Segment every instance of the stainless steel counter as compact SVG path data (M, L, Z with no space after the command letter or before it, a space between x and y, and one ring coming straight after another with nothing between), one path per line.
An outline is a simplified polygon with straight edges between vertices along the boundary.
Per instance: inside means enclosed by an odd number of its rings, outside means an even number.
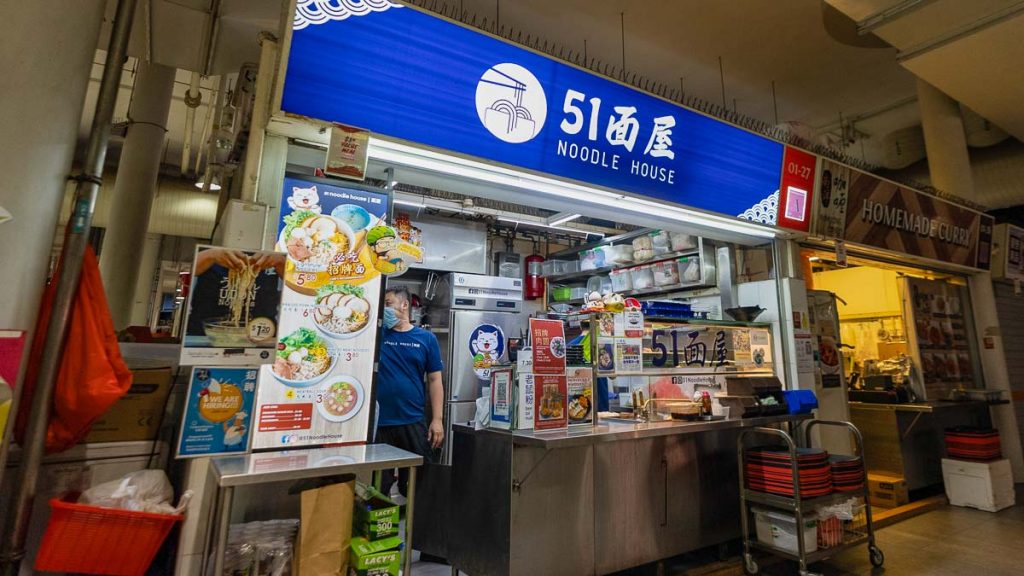
M421 456L384 444L255 453L246 455L216 458L211 461L211 473L219 486L230 487L314 478L343 474L371 472L376 470L419 466L424 461Z
M884 404L849 402L851 421L863 434L865 445L864 459L868 471L904 477L910 491L914 491L940 485L943 481L941 459L945 453L944 430L956 426L991 427L990 404L984 401L946 402L941 400L917 403Z
M454 567L472 576L552 574L563 576L609 574L734 539L740 534L739 481L736 459L737 440L742 429L754 426L782 426L811 418L807 415L688 422L671 421L647 424L619 421L602 423L597 427L549 432L511 432L460 425L453 426L453 464L449 489L454 506L444 528L448 534L447 558Z
M602 442L610 442L676 435L728 430L810 419L811 415L787 415L782 415L752 418L734 418L725 420L688 422L671 420L658 422L636 423L621 421L604 422L596 426L554 431L508 431L493 429L476 430L472 426L461 424L453 426L463 433L474 434L495 434L510 437L514 444L522 446L535 446L550 449L584 446Z
M974 409L980 406L986 406L990 405L986 401L973 400L956 402L946 401L931 401L911 403L898 403L894 404L880 403L849 402L850 410L874 410L889 411L912 412L925 412L930 413L955 410Z

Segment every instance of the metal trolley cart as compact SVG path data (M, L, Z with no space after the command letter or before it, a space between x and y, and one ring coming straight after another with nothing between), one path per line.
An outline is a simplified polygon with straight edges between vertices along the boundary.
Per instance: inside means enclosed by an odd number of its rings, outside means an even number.
M745 569L750 574L758 574L759 567L751 552L754 548L798 562L800 576L815 576L807 570L810 564L824 560L854 546L867 543L870 563L878 568L884 564L884 555L875 542L866 478L862 489L848 492L839 492L825 496L810 498L802 498L800 493L799 468L796 443L792 436L799 436L800 426L796 426L792 435L781 429L758 427L743 430L737 441L740 485L741 519ZM768 435L783 438L789 450L794 494L792 498L748 489L745 474L745 458L746 439L752 435ZM852 523L843 526L842 540L839 544L809 552L804 536L804 517L818 507L856 496L863 498L864 524ZM794 514L796 522L796 536L798 552L794 553L760 542L749 535L750 514L749 503ZM804 446L811 446L811 431L818 425L839 427L848 429L855 441L855 454L859 454L863 463L863 438L858 429L848 422L812 420L804 424Z

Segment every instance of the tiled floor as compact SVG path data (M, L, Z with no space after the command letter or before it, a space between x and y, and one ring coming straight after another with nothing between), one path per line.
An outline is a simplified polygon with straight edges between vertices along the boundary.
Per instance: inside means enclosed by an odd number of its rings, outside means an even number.
M830 561L810 566L811 571L828 576L880 575L893 576L1018 576L1024 574L1024 503L996 513L948 506L876 531L877 543L885 555L884 568L874 569L869 562L866 547L862 546L846 551ZM765 568L764 573L774 576L797 574L796 564L783 563Z
M994 514L976 510L948 506L876 531L876 542L885 555L884 568L873 568L869 561L866 546L858 546L828 561L810 566L810 572L830 576L1024 576L1024 499L1018 493L1018 505ZM764 576L793 576L798 574L797 565L789 562L768 563L762 560ZM415 576L450 576L451 568L445 565L415 562L412 569ZM676 573L670 566L666 573Z

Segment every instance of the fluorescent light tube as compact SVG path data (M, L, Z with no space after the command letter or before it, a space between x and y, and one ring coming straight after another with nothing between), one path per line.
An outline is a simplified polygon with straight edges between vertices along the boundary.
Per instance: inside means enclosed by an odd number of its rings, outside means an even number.
M583 215L579 214L562 214L557 214L551 217L546 223L552 226L557 226L579 218Z

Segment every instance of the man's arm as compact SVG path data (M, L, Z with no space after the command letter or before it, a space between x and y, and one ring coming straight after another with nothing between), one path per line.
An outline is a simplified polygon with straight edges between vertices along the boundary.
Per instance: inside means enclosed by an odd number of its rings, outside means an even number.
M438 371L428 373L428 387L431 407L432 418L428 428L428 440L433 448L436 449L440 447L444 439L443 409L444 399L444 392L442 380L442 373Z

